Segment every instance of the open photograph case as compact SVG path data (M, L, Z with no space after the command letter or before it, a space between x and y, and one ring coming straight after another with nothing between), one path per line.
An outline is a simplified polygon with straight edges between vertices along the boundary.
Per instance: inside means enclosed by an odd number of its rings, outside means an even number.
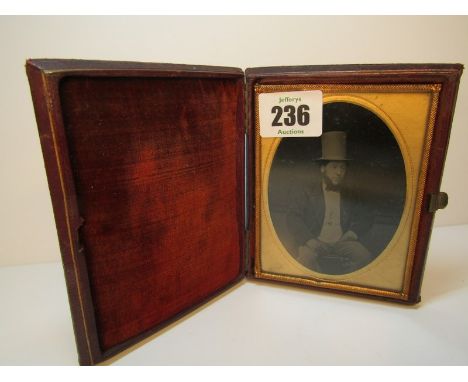
M71 60L28 60L27 68L55 217L80 363L96 365L152 334L247 277L413 304L419 302L423 271L435 211L447 205L447 195L439 191L462 64L350 65L255 68L244 71L236 68L164 64ZM273 138L260 136L261 94L321 90L323 98L322 136Z

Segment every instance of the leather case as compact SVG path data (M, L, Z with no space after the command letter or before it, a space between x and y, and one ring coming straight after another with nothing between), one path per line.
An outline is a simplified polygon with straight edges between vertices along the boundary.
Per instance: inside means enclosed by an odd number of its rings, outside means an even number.
M419 293L434 211L445 203L439 190L458 84L462 69L462 65L364 65L263 68L248 69L245 73L239 68L101 61L30 59L26 64L52 200L80 363L84 365L100 363L136 343L186 314L247 276L257 278L322 288L409 303L419 302ZM259 267L258 143L261 139L256 132L255 86L285 84L436 84L441 89L430 148L424 155L428 158L415 244L414 261L410 268L408 290L405 298L306 282L308 278L271 277Z

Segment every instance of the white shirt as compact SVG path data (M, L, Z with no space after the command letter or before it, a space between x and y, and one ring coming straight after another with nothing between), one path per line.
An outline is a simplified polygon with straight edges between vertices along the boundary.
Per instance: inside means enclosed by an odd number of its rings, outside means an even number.
M325 208L324 219L319 237L317 238L321 241L328 243L336 243L342 237L343 233L341 225L341 217L340 213L341 205L341 196L339 191L334 191L326 190L326 185L322 182L322 187L324 196L325 204Z

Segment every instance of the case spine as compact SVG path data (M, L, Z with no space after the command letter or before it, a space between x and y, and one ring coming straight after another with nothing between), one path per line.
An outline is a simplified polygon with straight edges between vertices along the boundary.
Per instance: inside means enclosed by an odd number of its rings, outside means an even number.
M252 90L252 80L248 77L248 68L245 73L245 123L246 145L246 168L245 177L246 187L245 198L246 210L246 238L245 243L246 265L246 277L250 278L254 278L255 233L255 164L255 132L252 123L254 119L252 115L252 108L253 102L251 88Z

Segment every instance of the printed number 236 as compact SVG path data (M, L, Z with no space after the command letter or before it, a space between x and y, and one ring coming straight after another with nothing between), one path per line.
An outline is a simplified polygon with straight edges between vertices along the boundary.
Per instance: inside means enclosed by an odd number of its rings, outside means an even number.
M283 121L285 126L294 126L297 122L300 126L304 126L308 125L310 120L309 109L309 105L299 105L296 111L296 107L292 105L287 105L283 108L279 106L274 106L271 111L271 113L276 115L275 116L271 126L283 126ZM282 121L281 123L281 118L284 112L287 116L283 117Z

